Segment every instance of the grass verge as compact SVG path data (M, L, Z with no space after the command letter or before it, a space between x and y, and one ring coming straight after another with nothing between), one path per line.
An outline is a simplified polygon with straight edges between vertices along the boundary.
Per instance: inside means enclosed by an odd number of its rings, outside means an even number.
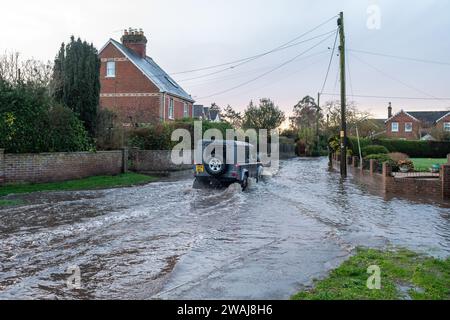
M414 168L416 171L425 172L429 172L431 167L435 164L439 164L440 165L445 164L447 163L447 159L440 159L422 158L415 158L410 160L414 163Z
M10 200L0 199L0 207L3 207L14 206L22 204L24 202L21 200Z
M0 187L0 196L5 196L11 194L20 194L44 191L61 191L101 189L117 187L122 187L135 185L153 182L157 180L155 177L133 173L127 173L115 176L96 176L78 180L73 180L62 182L31 184L13 184ZM1 200L5 202L9 200Z
M421 255L404 249L400 249L393 251L381 251L369 249L358 249L356 254L336 269L324 280L316 281L313 289L300 292L292 297L293 300L399 300L404 299L425 300L446 300L450 298L450 258L443 260ZM375 265L380 267L381 273L381 289L370 290L367 286L369 277L368 268Z

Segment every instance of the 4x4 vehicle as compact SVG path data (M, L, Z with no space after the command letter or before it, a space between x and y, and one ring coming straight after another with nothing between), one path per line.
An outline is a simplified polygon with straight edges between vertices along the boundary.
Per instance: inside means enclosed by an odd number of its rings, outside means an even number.
M200 188L210 186L226 186L235 183L239 183L243 190L247 189L250 178L254 178L258 183L261 178L263 167L258 159L255 147L251 144L237 141L228 141L223 140L207 141L204 140L199 142L199 148L201 148L203 157L203 163L199 163L194 165L195 177L194 188ZM227 151L229 152L234 149L234 160L232 156L227 157ZM224 152L217 152L221 150Z

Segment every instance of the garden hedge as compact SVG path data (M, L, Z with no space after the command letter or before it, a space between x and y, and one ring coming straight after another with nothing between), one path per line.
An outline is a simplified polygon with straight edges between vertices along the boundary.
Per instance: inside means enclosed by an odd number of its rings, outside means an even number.
M405 140L383 139L377 139L373 140L364 138L359 140L362 149L370 145L378 145L386 147L391 152L398 152L407 154L410 158L446 158L449 153L450 155L450 142L430 141L413 141ZM358 143L356 137L351 137L348 139L349 143L349 147L353 152L353 154L359 154Z

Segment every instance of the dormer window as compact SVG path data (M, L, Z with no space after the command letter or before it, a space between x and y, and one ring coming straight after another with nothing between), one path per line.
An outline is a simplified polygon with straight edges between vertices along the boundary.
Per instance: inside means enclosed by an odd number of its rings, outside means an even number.
M116 66L115 61L108 61L106 67L106 77L111 78L115 77L116 75Z

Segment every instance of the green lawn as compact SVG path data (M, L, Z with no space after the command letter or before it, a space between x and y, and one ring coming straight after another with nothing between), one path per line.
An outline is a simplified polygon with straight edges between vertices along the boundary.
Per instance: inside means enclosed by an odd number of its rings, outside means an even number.
M129 186L153 182L157 180L155 177L133 173L126 173L115 176L96 176L78 180L74 180L62 182L34 184L13 184L0 187L0 196L5 196L11 194L19 194L43 191L62 191L79 190L100 189ZM1 200L5 202L9 200Z
M432 165L437 164L441 165L447 163L447 159L439 159L421 158L415 158L410 160L413 161L415 170L417 171L424 172L426 171L429 172Z
M24 202L21 200L4 200L0 199L0 207L3 207L14 206L22 204Z
M397 300L410 298L419 300L430 299L446 300L450 299L450 258L440 260L425 256L403 249L391 251L382 251L367 249L358 249L357 254L344 263L330 274L328 278L320 281L316 281L313 289L301 292L292 297L293 300ZM369 277L368 268L374 265L380 266L381 274L381 290L371 290L366 286Z

